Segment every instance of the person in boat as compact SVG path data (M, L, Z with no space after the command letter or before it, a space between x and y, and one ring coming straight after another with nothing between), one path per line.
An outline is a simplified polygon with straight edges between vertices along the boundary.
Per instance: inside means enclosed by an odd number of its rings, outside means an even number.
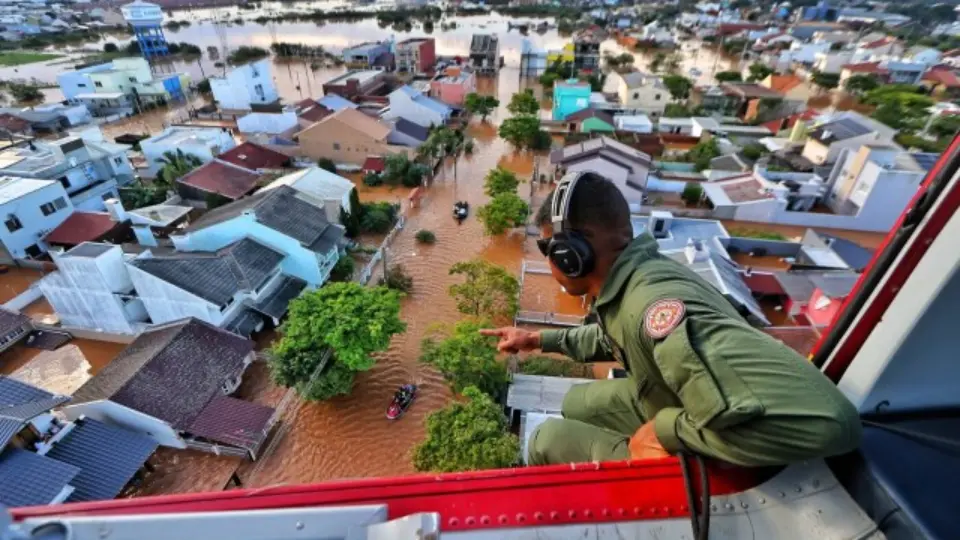
M570 295L592 297L590 324L563 330L530 331L512 327L482 330L483 335L499 337L498 350L511 353L536 350L564 354L578 361L618 360L628 376L574 386L563 399L561 419L547 419L530 438L528 462L533 465L593 461L658 458L684 451L743 466L774 466L845 453L859 446L861 427L857 410L817 368L779 341L749 325L722 292L682 264L660 254L656 240L646 232L634 238L628 203L614 183L594 173L572 173L564 177L536 216L542 234L537 246L549 262L553 277Z

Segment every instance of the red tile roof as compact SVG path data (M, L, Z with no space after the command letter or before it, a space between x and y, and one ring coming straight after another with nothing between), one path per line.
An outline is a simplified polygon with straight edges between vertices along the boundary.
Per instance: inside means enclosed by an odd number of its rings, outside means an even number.
M108 213L100 212L76 211L45 237L47 243L65 246L75 246L88 241L96 241L100 240L114 229L119 224L113 220Z
M889 72L880 66L880 62L865 62L863 63L847 64L843 66L843 69L847 70L853 73L875 73L880 74Z
M304 110L315 106L318 104L314 99L306 98L296 103L295 106L298 110Z
M258 173L242 167L215 159L177 180L177 182L210 193L216 193L233 200L238 199L254 189L260 177Z
M763 126L768 128L771 132L775 134L784 129L790 129L799 121L808 121L817 117L820 113L820 111L815 109L808 109L800 113L777 119L761 124Z
M300 118L312 122L318 122L331 115L335 112L319 104L315 104L315 106L300 112L298 116Z
M872 49L881 47L897 41L896 38L887 36L860 46L865 49Z
M783 287L773 274L757 272L752 272L749 274L744 274L743 279L745 283L751 291L753 293L765 295L772 295L785 296L786 294Z
M5 112L4 114L0 114L0 127L13 133L24 133L29 131L31 126L29 122L18 117Z
M291 159L284 154L250 142L246 142L226 152L221 154L216 158L251 170L268 169L278 169L286 167Z
M947 88L956 88L960 87L960 78L950 69L936 67L933 68L923 75L922 80L941 85Z
M795 75L790 74L786 75L774 75L769 76L771 77L771 83L769 87L773 90L778 92L785 93L802 84L802 79Z
M368 156L362 165L362 170L366 171L383 172L385 168L385 158L381 156Z
M274 412L273 408L223 395L215 395L199 414L187 430L190 434L218 442L250 450L255 452L265 440L271 426L270 421Z

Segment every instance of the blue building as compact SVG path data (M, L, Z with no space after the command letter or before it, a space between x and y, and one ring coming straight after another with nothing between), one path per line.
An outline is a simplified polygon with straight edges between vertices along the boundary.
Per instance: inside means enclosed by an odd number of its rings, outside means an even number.
M836 21L840 11L836 8L830 7L826 1L821 1L816 6L803 8L803 19L807 21L824 21L829 22Z
M159 56L165 56L169 54L169 48L162 28L163 16L162 10L159 5L137 0L120 8L123 16L131 26L138 41L143 57L149 61L153 58Z
M553 97L552 120L562 120L572 114L589 107L591 93L592 91L590 84L576 79L571 79L561 82L557 82L554 87Z
M353 67L358 66L367 67L371 67L378 64L378 60L383 64L383 58L391 54L391 42L366 42L355 46L345 48L342 53L344 62Z

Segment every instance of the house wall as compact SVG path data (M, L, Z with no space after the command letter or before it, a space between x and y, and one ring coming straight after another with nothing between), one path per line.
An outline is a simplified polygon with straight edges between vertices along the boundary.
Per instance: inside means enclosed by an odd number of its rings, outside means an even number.
M66 100L73 100L78 94L95 92L95 88L92 80L89 74L112 69L112 63L107 63L81 69L81 70L63 72L57 75L57 82Z
M250 110L252 105L273 103L279 99L278 92L271 73L271 59L264 59L233 69L224 77L210 79L212 92L221 109L234 110Z
M561 84L554 86L552 116L552 120L563 120L569 115L587 108L589 105L591 90L589 86L568 86Z
M54 182L49 185L29 193L0 206L0 241L12 257L16 259L24 259L28 257L25 251L27 247L36 244L43 252L47 251L48 245L42 240L43 236L57 227L73 212L73 205L60 183ZM63 198L66 206L45 217L39 207L43 204L55 201ZM23 227L13 232L9 231L3 223L11 215L16 215Z
M124 299L116 293L122 290L132 293L132 283L129 277L123 275L123 263L119 262L120 268L116 268L117 264L109 264L117 257L121 257L120 250L116 251L100 263L97 258L66 256L55 258L59 270L44 277L39 283L40 289L64 325L121 334L135 334L136 329L133 323L145 321L145 313L138 307L126 308ZM129 299L126 303L137 302Z
M391 145L371 139L367 134L341 123L329 120L321 126L301 133L299 137L300 145L303 155L315 160L322 158L329 158L337 163L356 164L362 164L369 155L386 155L398 153L409 154L409 148Z
M135 267L129 264L127 267L137 292L143 303L147 313L154 324L160 324L173 321L187 317L195 317L216 326L221 326L226 319L226 313L213 304Z
M634 109L655 119L663 114L667 103L670 99L669 91L665 88L657 88L652 83L648 85L633 88L629 88L622 78L618 90L618 95L623 108L628 109Z
M242 215L230 220L213 225L184 235L170 236L176 248L181 251L214 251L245 237L250 237L284 254L285 258L280 265L283 273L303 279L312 287L321 287L329 276L329 269L323 270L317 254L305 248L296 240L256 222L253 215ZM339 255L328 254L335 263ZM324 264L330 259L324 259Z
M185 442L174 428L162 420L107 400L102 400L65 406L61 411L69 421L74 421L83 416L105 423L124 427L133 431L150 437L163 446L182 449L187 447Z

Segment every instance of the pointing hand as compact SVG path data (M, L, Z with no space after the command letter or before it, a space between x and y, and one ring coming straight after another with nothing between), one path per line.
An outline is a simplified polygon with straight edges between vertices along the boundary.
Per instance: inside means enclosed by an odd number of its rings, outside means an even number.
M499 352L503 352L513 354L523 351L532 351L540 348L540 333L525 330L514 327L505 327L497 329L480 329L481 335L500 338L497 347Z

